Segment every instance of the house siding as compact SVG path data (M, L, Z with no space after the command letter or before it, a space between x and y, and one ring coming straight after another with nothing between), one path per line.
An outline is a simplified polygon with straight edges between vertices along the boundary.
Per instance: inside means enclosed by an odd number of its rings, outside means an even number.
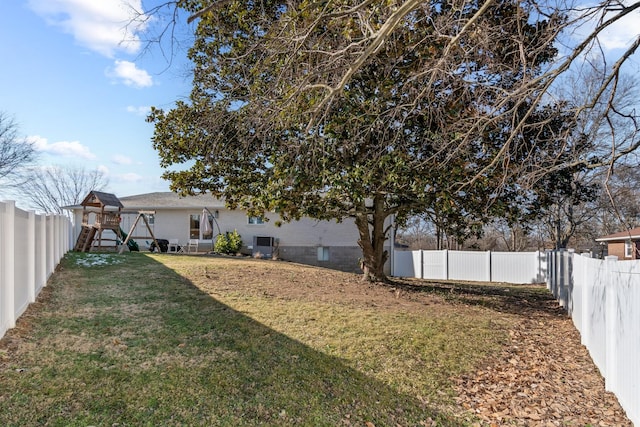
M608 246L608 255L611 256L616 256L621 260L625 259L625 243L623 242L617 242L613 243L609 243Z

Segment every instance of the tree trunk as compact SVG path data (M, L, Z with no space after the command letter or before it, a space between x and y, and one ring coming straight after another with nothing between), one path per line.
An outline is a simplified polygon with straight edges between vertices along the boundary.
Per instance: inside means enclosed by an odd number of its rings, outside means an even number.
M389 255L384 249L384 245L386 240L385 220L387 215L384 208L384 199L382 195L378 195L374 197L374 204L372 213L366 210L356 214L355 222L359 232L360 238L358 243L362 250L363 256L361 260L361 267L364 273L363 280L374 282L384 282L387 278L384 271L384 267Z

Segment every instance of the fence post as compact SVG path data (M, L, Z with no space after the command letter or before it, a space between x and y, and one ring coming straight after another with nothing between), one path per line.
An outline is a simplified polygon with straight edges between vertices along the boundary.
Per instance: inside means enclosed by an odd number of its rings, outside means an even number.
M27 264L27 285L28 299L29 303L35 302L36 295L35 291L36 285L36 261L35 253L36 249L35 246L36 232L35 211L28 211L28 227L26 235L27 243L27 251L28 257Z
M38 287L42 287L46 286L47 280L47 232L46 223L47 219L46 215L38 215L39 229L38 231L39 235L39 240L38 238L39 246L35 249L39 252L38 261L38 272L37 283Z
M548 252L549 259L549 263L552 265L549 269L551 272L549 281L547 285L547 289L552 293L554 293L554 288L558 282L558 251L553 250Z
M54 216L51 214L47 214L46 220L47 222L47 239L46 243L47 247L47 267L46 274L47 280L55 270L55 254L54 249L55 241L54 228Z
M59 226L58 219L57 215L53 214L52 217L52 224L51 224L53 231L53 267L52 271L55 271L55 266L57 265L59 258Z
M556 257L556 251L546 251L548 272L547 281L547 290L552 291L554 285L553 285L556 279L557 268Z
M560 249L555 251L557 260L556 273L555 281L552 285L552 292L554 297L558 300L561 307L564 307L563 302L561 297L562 287L564 283L565 279L566 271L566 259L565 255L566 251L564 249Z
M552 294L556 299L558 295L557 291L561 278L561 268L562 254L560 250L551 250L551 257L553 261L553 274L552 279L550 283L549 289Z
M15 201L3 201L5 211L2 225L3 231L0 253L3 260L3 267L0 273L2 277L0 280L1 301L2 307L1 312L3 318L0 320L6 329L15 327L15 267Z
M492 253L489 249L486 253L487 255L486 259L487 267L487 275L486 279L487 283L492 281Z
M571 300L573 288L573 265L574 259L575 249L568 249L566 253L566 269L565 280L563 283L563 285L561 297L564 303L564 307L570 315L573 308L571 305Z
M618 301L617 294L619 286L619 275L617 274L617 256L606 256L605 261L606 277L609 278L605 291L605 341L606 345L605 352L605 390L614 392L617 388L617 381L618 370L617 363L617 332L619 327L618 322Z
M444 251L444 274L445 280L448 280L449 278L449 251L450 250L446 249Z
M543 280L548 283L548 276L549 272L548 267L548 258L546 254L539 250L535 251L535 264L534 268L536 280L536 282L541 283Z

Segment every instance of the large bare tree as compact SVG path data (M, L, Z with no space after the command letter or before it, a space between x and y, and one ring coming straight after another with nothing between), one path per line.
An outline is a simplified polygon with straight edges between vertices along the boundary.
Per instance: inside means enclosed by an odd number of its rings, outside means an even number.
M36 152L32 143L18 136L18 127L14 120L8 117L6 113L0 112L0 189L7 189L19 183L23 171L32 164L36 157Z
M29 178L22 186L21 193L32 208L49 213L65 213L61 207L79 204L88 193L93 190L102 191L108 184L108 179L103 172L96 170L87 170L83 167L55 166L48 167L35 167L30 169L28 173Z

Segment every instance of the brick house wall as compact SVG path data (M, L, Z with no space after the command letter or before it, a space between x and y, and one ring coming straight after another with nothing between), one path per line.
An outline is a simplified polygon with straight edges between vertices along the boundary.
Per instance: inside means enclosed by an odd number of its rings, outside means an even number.
M625 256L626 251L625 249L626 245L625 242L608 242L608 255L613 256L617 256L619 260L626 260L639 259L638 253L639 251L639 242L634 240L633 244L635 249L632 253L630 258Z

